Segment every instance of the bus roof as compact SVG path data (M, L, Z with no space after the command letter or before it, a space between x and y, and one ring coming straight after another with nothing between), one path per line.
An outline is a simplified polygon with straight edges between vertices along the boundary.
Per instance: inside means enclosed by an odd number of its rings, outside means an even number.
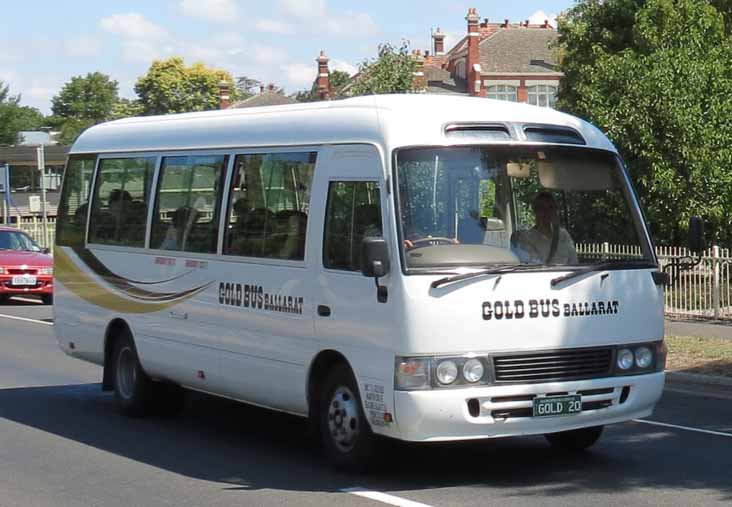
M572 128L581 135L587 147L616 151L607 138L595 127L580 119L549 108L476 97L421 94L367 96L333 101L130 118L122 119L94 126L83 133L72 146L70 154L93 153L207 149L355 143L379 144L388 149L409 146L476 144L476 138L446 138L445 126L451 124L536 124ZM511 143L521 142L514 138Z

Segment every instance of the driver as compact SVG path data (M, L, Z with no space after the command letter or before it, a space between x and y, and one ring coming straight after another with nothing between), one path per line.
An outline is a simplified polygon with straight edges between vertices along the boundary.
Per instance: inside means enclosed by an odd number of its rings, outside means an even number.
M560 226L556 210L556 204L551 193L543 191L537 194L533 200L532 207L535 217L535 226L528 230L520 231L514 241L515 252L523 262L547 264L578 264L576 249L572 239L567 230Z

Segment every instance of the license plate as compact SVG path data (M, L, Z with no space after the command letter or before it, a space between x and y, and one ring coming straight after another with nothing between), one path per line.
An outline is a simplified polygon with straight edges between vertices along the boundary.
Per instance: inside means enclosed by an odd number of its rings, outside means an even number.
M17 286L32 286L36 285L37 281L36 276L26 275L18 275L12 277L12 285Z
M582 408L581 395L570 395L568 396L555 396L535 398L533 401L533 417L559 416L569 415L581 412Z

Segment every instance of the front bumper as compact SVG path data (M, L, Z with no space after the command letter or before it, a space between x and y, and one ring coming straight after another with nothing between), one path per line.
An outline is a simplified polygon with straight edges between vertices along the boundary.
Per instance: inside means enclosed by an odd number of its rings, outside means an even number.
M53 294L53 276L49 275L36 275L36 284L33 286L12 286L12 275L2 275L0 278L0 294L9 295L38 294L36 295Z
M395 419L398 426L399 438L410 441L443 441L514 436L550 433L592 426L612 424L650 415L663 390L665 374L661 372L634 376L614 377L588 380L534 384L490 386L459 389L448 389L424 391L395 391ZM533 397L560 394L581 394L583 406L582 412L573 415L550 417L531 417Z

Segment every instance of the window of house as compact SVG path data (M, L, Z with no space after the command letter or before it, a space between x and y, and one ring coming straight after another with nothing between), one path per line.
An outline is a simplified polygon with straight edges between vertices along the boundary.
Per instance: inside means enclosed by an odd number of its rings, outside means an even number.
M146 158L130 158L102 159L99 164L91 215L89 238L89 243L95 243L137 247L143 247L145 240L148 198L150 194L156 159L152 157Z
M462 79L466 79L466 64L465 60L460 60L456 63L455 68L455 72L458 77Z
M517 89L515 86L507 85L494 85L488 87L488 92L487 97L491 99L501 100L508 101L517 101Z
M268 153L240 155L236 157L229 198L227 227L224 242L224 254L241 256L293 260L304 260L305 241L313 177L317 154L313 152L296 153Z
M534 105L545 107L554 107L556 101L557 87L549 85L536 85L528 87L528 103Z
M216 253L218 237L219 212L225 171L227 164L228 156L220 155L170 156L162 159L154 214L150 246L155 249L204 253Z
M368 237L382 237L382 224L379 189L377 182L342 181L330 182L329 189L326 216L323 252L323 260L325 268L353 271L359 271L361 267L360 257L363 238Z
M72 156L69 160L65 174L65 178L58 209L58 216L56 224L56 241L59 245L72 246L78 246L84 243L88 211L88 203L96 159L96 155L90 156Z

